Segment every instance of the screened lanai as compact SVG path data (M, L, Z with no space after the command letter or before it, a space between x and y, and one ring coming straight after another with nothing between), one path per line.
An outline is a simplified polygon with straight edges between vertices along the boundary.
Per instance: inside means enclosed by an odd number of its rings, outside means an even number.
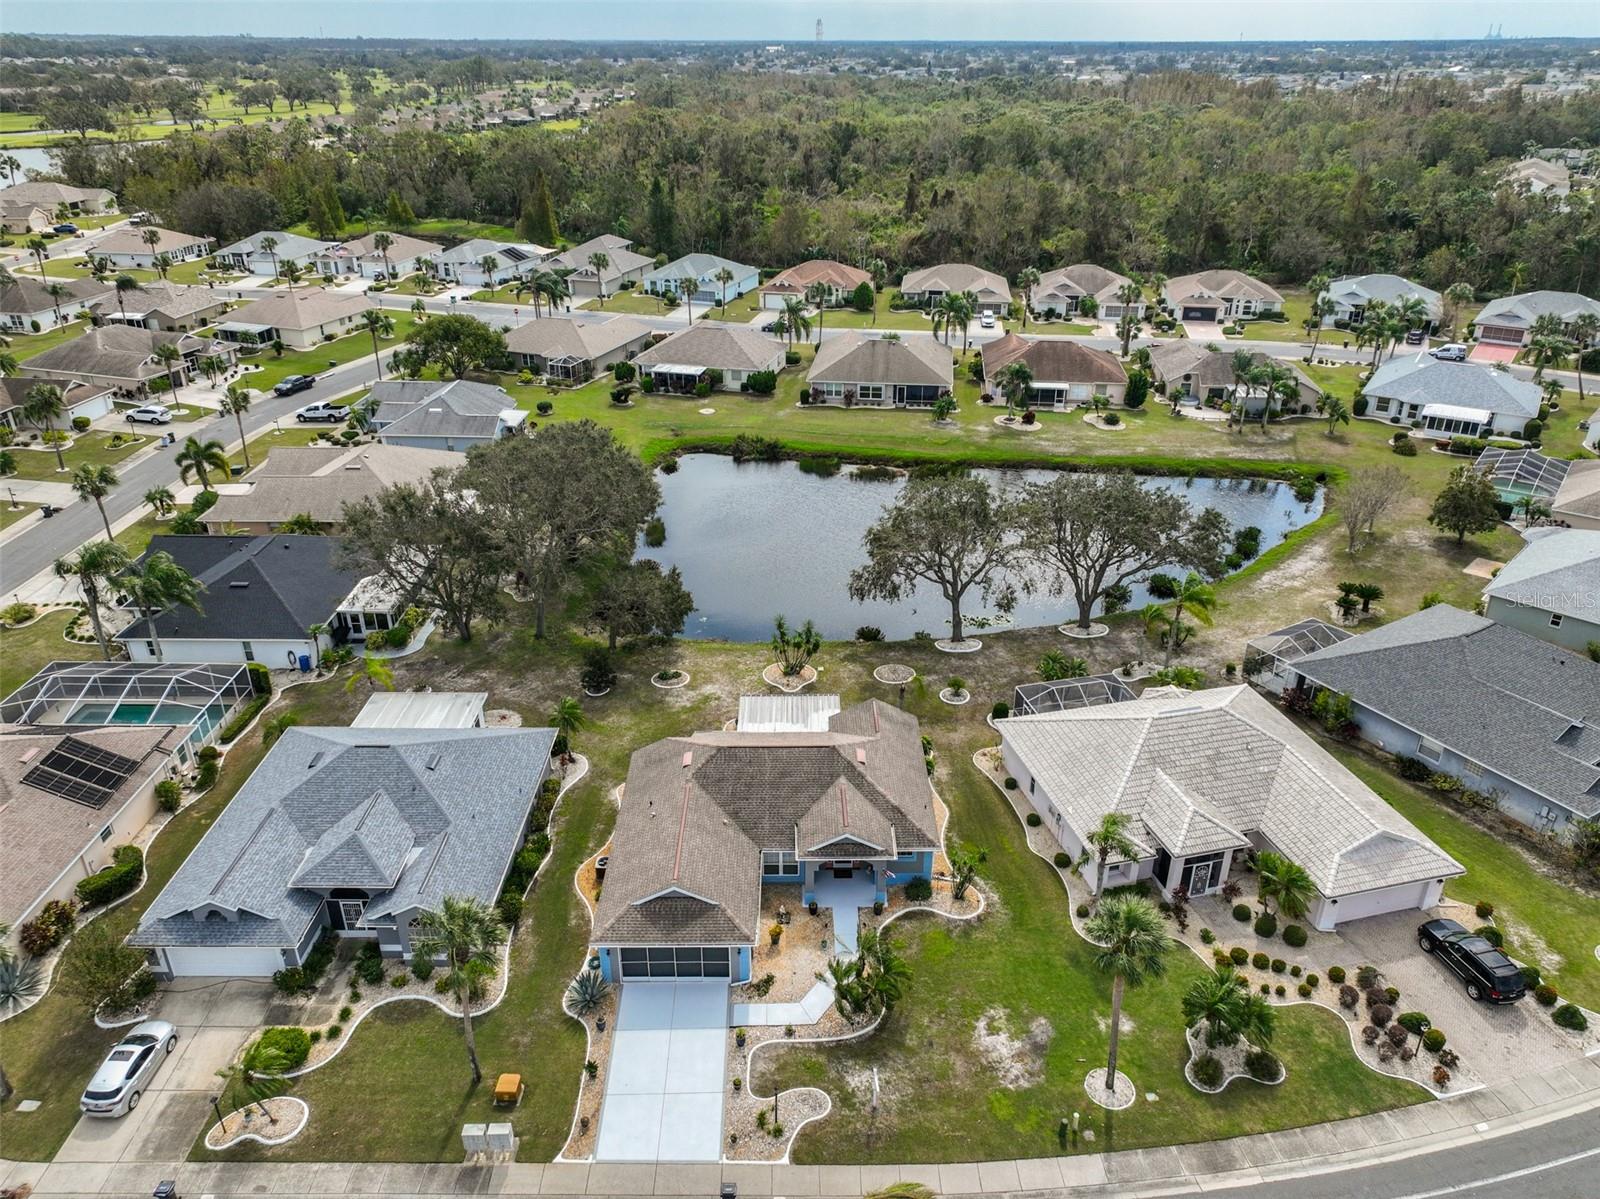
M1110 673L1077 678L1025 684L1016 687L1012 714L1018 716L1040 714L1115 703L1136 698L1127 682Z
M1275 694L1282 692L1291 674L1290 666L1301 658L1350 638L1353 633L1315 618L1309 618L1253 639L1247 645L1243 666L1245 675Z
M1548 457L1537 450L1489 448L1477 458L1477 469L1487 475L1504 501L1514 504L1525 496L1548 500L1558 492L1571 467L1570 461Z

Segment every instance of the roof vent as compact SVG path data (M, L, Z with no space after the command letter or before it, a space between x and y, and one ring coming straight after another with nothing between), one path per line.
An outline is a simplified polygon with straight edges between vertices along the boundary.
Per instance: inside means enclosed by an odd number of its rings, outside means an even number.
M864 747L858 746L855 752L856 760L858 764L864 766L866 763L866 752Z
M692 765L693 757L692 749L684 752L681 762L682 768L687 768Z
M248 588L249 584L248 580L233 580L228 583L229 589L244 589Z
M425 764L425 769L429 771L435 771L442 762L442 754L437 752L430 755Z
M308 764L308 769L315 769L322 761L324 757L324 752L319 750L313 754Z
M24 764L32 760L38 754L39 750L38 745L27 749L19 756L18 760L19 764Z

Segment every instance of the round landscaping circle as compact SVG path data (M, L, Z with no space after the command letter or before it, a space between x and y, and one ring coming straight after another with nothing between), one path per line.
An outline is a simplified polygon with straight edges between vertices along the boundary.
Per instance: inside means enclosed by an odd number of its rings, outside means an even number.
M798 675L789 676L784 674L780 663L771 663L764 669L761 676L764 682L788 694L797 693L816 681L819 672L810 665L804 666Z
M299 1135L309 1120L309 1107L303 1100L290 1096L277 1096L228 1113L220 1123L212 1125L204 1138L207 1149L220 1151L245 1141L253 1141L269 1146L283 1144Z
M1108 635L1110 631L1109 626L1098 622L1092 622L1087 628L1081 627L1076 624L1064 624L1057 627L1060 633L1071 638L1084 640L1100 638Z
M971 701L971 692L965 690L957 692L949 688L940 690L939 697L944 703L956 706L964 705Z
M599 698L609 694L612 688L607 687L596 690L592 690L588 688L583 689L584 695L589 698Z
M1121 1110L1132 1106L1137 1097L1137 1092L1130 1079L1119 1071L1115 1077L1114 1088L1108 1092L1105 1083L1106 1071L1103 1067L1089 1071L1085 1079L1084 1089L1091 1101L1104 1108L1112 1110Z
M1036 419L1032 424L1026 424L1017 418L1008 418L1003 415L995 417L993 423L1002 428L1018 431L1027 432L1040 431L1044 424Z
M675 671L668 678L663 679L657 675L651 675L651 684L660 689L676 689L687 685L691 678L686 672Z
M873 673L874 679L884 684L902 686L907 685L917 677L916 671L910 666L892 663L883 665L875 669Z
M935 641L935 648L942 652L954 654L974 653L981 650L983 644L981 640L974 638L965 638L960 641L942 639Z
M706 407L698 409L698 414L707 416L716 414L716 409L711 407Z

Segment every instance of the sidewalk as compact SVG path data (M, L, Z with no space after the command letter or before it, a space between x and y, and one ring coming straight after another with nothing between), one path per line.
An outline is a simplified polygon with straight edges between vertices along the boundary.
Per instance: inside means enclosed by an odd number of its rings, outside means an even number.
M724 1181L736 1184L743 1199L771 1196L858 1196L899 1181L923 1182L941 1195L1004 1195L1021 1191L1098 1192L1111 1185L1120 1199L1198 1189L1251 1186L1418 1156L1523 1131L1600 1107L1600 1060L1589 1058L1548 1073L1450 1099L1334 1123L1207 1143L1103 1154L925 1166L865 1166L574 1164L520 1163L497 1165L346 1163L255 1164L249 1163L50 1164L0 1163L0 1186L31 1184L36 1195L147 1194L159 1179L176 1179L180 1194L224 1197L266 1193L317 1196L436 1195L715 1196Z

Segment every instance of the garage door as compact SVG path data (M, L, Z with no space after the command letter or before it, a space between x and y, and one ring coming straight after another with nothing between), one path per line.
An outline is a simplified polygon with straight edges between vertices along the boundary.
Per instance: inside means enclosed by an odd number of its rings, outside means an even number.
M1187 307L1182 308L1181 321L1195 321L1214 322L1218 315L1218 309L1214 308Z
M1324 910L1334 924L1371 916L1426 907L1437 898L1429 893L1438 890L1432 881L1375 890L1341 897L1337 903L1328 905ZM1329 927L1325 922L1321 927Z
M659 948L624 948L620 950L622 974L623 979L668 978L730 978L730 950L725 947L663 947Z
M212 948L170 948L165 950L169 968L174 976L233 977L269 977L283 966L282 954L279 949L247 947Z

